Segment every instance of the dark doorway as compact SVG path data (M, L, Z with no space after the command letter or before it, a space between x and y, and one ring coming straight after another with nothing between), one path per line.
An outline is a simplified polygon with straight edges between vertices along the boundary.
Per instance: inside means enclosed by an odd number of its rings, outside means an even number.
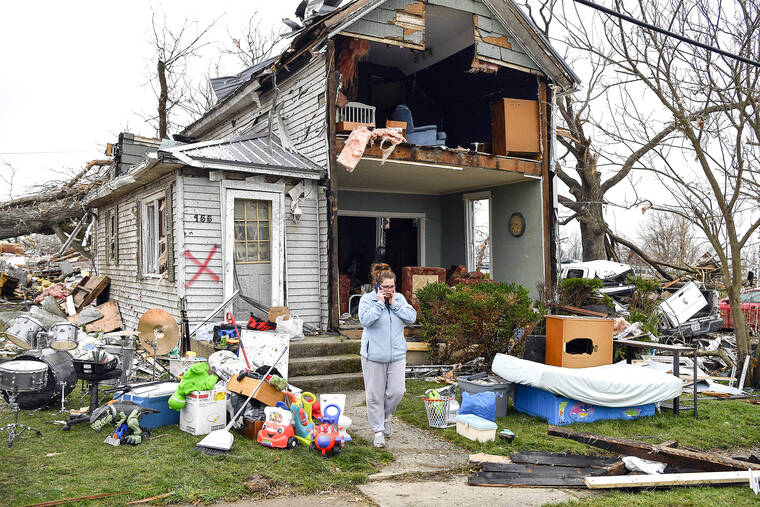
M338 216L338 261L340 274L348 275L351 281L351 290L362 284L369 283L370 266L374 259L376 248L376 217Z
M392 218L383 221L385 244L386 261L397 276L397 284L400 288L401 276L401 270L403 266L419 266L418 251L418 219L400 218Z

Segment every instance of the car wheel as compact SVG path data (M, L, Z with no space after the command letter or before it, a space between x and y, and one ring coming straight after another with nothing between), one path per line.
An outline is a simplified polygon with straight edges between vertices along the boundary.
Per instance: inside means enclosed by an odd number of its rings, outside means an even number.
M297 440L294 438L296 437L289 437L287 441L287 448L291 449L296 447L297 445Z

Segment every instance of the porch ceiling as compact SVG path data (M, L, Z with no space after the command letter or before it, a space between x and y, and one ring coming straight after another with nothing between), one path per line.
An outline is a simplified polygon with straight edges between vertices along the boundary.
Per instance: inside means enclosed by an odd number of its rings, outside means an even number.
M341 167L337 167L334 175L337 179L339 189L399 193L440 195L526 181L537 178L515 172L466 166L460 167L439 165L388 159L382 166L379 159L369 158L362 158L354 171L350 173Z

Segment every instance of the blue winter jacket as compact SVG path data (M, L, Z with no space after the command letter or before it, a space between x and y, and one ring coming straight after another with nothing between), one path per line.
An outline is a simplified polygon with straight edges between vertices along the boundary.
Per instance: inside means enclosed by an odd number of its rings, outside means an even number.
M388 305L377 301L377 292L373 291L362 296L360 300L358 313L360 322L364 328L362 333L361 350L361 356L372 361L387 363L397 361L405 358L407 349L404 334L404 324L413 324L416 319L416 310L407 302L402 294L396 292L394 305Z

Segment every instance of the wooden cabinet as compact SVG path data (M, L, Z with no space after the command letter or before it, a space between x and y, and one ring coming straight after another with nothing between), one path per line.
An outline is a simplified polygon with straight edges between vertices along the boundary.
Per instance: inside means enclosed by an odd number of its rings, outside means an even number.
M540 153L540 127L538 101L507 98L503 98L491 104L491 124L493 153L499 155L529 155L534 156Z
M581 368L611 364L613 351L613 320L605 318L570 316L546 316L546 333L545 364L570 368Z

